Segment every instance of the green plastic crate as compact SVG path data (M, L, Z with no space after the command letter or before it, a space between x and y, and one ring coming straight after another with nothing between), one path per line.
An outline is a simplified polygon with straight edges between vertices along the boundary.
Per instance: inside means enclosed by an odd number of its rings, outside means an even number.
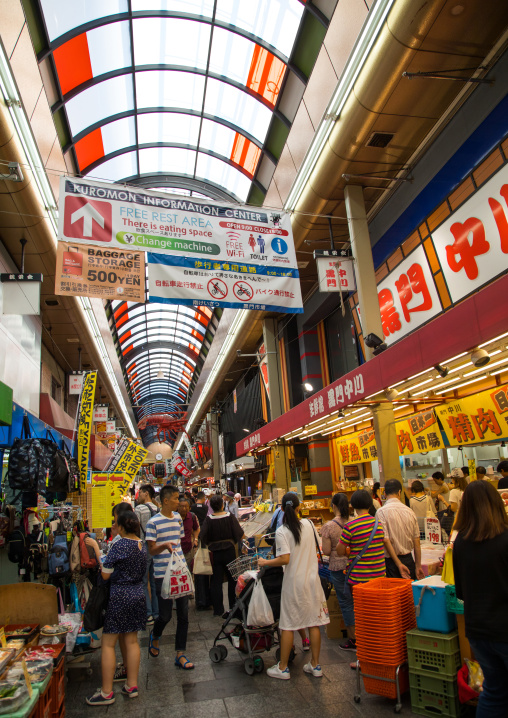
M457 696L450 696L437 692L411 686L410 689L412 713L419 715L447 718L460 718L464 713L464 708L460 703Z
M435 651L431 651L408 647L408 661L411 672L418 672L422 671L428 674L438 674L451 678L455 677L461 665L460 652L450 654L446 654Z
M450 584L445 587L445 594L447 610L452 613L459 614L464 614L464 602L456 597L456 590L454 585Z
M435 632L412 629L406 633L407 642L407 646L416 649L428 651L437 651L449 655L457 653L460 649L458 634L456 630L450 633L446 634Z
M429 691L447 696L451 698L456 698L458 695L458 687L456 678L435 676L431 676L427 674L410 672L409 679L411 689L423 691Z

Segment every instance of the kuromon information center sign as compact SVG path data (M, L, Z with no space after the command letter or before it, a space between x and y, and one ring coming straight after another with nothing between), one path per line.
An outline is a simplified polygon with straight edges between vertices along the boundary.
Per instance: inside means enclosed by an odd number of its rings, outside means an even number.
M298 269L289 215L269 213L261 208L203 201L111 184L61 178L59 239L117 249L147 251L150 301L180 304L217 306L299 313L303 312Z

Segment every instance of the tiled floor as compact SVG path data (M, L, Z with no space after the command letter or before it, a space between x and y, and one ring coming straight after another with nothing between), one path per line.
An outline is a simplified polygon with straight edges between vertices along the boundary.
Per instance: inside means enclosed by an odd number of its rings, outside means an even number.
M210 661L208 653L222 621L207 612L195 612L192 602L190 609L190 626L187 655L197 665L193 671L178 670L174 665L174 622L168 625L161 641L161 653L158 659L148 658L148 633L141 636L141 664L139 682L140 693L138 699L130 699L120 694L121 683L115 684L116 703L105 708L87 706L84 699L100 685L100 650L90 656L94 674L90 677L79 671L69 672L69 680L66 687L66 718L83 718L107 711L109 717L158 718L172 713L180 718L294 718L326 718L333 715L342 718L355 718L393 715L394 701L366 694L362 687L360 704L354 704L355 676L348 663L356 657L354 653L341 651L338 647L339 640L328 640L324 634L320 660L324 674L323 678L317 679L304 673L302 669L309 656L301 651L299 638L296 634L297 655L291 667L291 680L283 681L269 678L265 673L248 676L243 669L243 656L230 646L227 659L223 663L214 664ZM274 651L262 654L266 668L275 662ZM407 693L403 698L403 714L412 715L409 697Z

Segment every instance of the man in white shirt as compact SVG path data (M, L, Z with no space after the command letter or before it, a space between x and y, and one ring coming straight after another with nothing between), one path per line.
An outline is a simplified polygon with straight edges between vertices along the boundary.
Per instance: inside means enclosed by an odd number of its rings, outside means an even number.
M237 502L236 502L234 493L232 491L228 491L223 497L226 503L227 503L226 510L235 517L239 520L239 507Z
M154 568L155 580L159 609L159 613L149 637L149 654L156 659L160 652L159 641L165 627L172 617L173 599L163 599L161 595L163 580L173 551L177 552L185 561L180 543L184 535L183 521L176 510L179 504L179 490L176 486L166 485L160 490L161 511L149 520L146 529L146 540L149 552L154 558ZM176 652L175 665L185 670L191 670L195 666L185 657L188 629L188 608L189 596L182 596L174 600L177 616L177 622L175 640L175 648Z
M140 522L141 534L141 538L146 544L146 529L148 521L158 512L158 508L153 501L155 497L155 492L153 486L149 484L141 485L138 493L137 504L134 510ZM158 602L156 593L154 573L153 557L148 553L147 560L147 567L143 582L147 607L147 625L151 626L158 615ZM150 586L150 593L148 589L148 583Z
M409 570L413 580L423 578L424 574L421 565L420 531L416 517L413 511L401 502L402 483L396 479L389 479L384 486L387 502L376 512L376 516L383 528L385 535L390 541L398 558ZM395 563L385 549L386 576L390 578L400 578L400 572ZM414 559L412 553L414 549Z

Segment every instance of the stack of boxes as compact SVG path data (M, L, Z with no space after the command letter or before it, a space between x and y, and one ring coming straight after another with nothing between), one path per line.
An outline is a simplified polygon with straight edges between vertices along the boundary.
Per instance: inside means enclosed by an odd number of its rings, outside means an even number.
M420 581L413 582L413 595L416 612L417 629L408 632L407 637L410 687L413 714L427 716L440 716L444 718L458 718L461 714L461 705L458 698L457 673L461 665L461 655L455 615L447 610L445 590L446 586L439 577L432 576Z

